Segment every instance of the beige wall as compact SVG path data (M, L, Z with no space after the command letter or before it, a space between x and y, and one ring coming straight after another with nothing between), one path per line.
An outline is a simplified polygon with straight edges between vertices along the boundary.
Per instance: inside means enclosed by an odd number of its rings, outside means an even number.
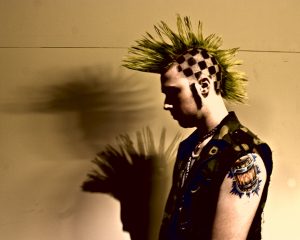
M245 124L271 145L274 155L274 170L268 203L265 214L264 239L269 240L298 238L298 217L300 213L300 185L298 151L299 126L299 95L300 34L298 25L300 21L300 3L296 0L272 0L236 1L232 0L196 1L146 1L130 0L124 1L84 0L0 0L0 98L1 102L0 133L1 152L0 161L0 238L8 240L94 240L129 239L123 232L119 217L119 203L107 195L82 193L80 186L91 166L90 159L120 132L137 130L146 125L158 128L166 124L171 131L179 128L161 108L162 97L159 91L158 75L135 73L120 67L120 62L128 47L147 30L152 32L152 25L161 19L174 24L175 14L189 15L194 19L202 19L205 33L216 32L224 38L224 47L241 47L240 57L244 62L242 69L246 71L250 80L249 87L249 104L245 106L232 106ZM101 97L108 91L116 96L109 110L101 108ZM125 117L120 112L130 105L135 110ZM133 86L135 90L127 102L122 100ZM122 94L114 90L115 85L122 88ZM132 85L122 84L129 77ZM111 82L108 89L101 89L107 82Z

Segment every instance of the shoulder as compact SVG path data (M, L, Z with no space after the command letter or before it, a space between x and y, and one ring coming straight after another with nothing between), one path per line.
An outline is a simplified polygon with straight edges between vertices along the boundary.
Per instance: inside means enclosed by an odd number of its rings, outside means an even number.
M270 175L272 171L272 153L271 149L267 143L262 140L255 134L250 130L244 126L241 126L241 127L233 131L230 135L231 143L235 151L239 153L238 155L241 156L249 154L251 154L256 157L257 161L264 165L265 165L268 174Z
M225 123L220 129L219 136L218 134L218 139L225 141L230 145L231 155L230 159L226 159L226 163L227 167L234 165L234 162L241 157L250 153L254 154L259 156L259 158L265 166L268 175L271 175L273 166L272 157L272 152L268 144L262 140L252 131L248 128L241 124L235 116L235 119Z
M265 165L260 155L256 153L248 153L235 160L231 167L229 172L227 178L226 178L229 183L230 193L241 197L245 195L250 198L253 195L259 195L263 187L266 180L267 175Z

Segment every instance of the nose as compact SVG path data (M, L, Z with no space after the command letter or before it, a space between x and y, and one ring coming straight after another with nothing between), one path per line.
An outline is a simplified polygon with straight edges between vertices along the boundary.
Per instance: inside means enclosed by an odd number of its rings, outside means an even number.
M169 110L173 109L173 105L172 104L164 103L164 110Z

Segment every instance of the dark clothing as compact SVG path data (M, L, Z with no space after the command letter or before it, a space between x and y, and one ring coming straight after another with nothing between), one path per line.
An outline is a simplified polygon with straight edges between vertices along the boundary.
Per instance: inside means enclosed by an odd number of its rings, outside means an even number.
M261 239L261 215L266 201L270 178L272 171L272 154L268 145L260 140L251 132L246 128L240 124L235 114L231 111L222 121L219 126L218 130L210 141L204 146L199 157L195 162L183 186L181 186L183 173L186 166L187 161L199 140L199 135L197 130L180 144L174 168L172 188L168 199L160 232L160 240L207 240L211 239L212 229L221 184L235 161L246 154L255 152L259 154L263 160L267 171L267 179L257 211L248 234L248 239L254 240Z

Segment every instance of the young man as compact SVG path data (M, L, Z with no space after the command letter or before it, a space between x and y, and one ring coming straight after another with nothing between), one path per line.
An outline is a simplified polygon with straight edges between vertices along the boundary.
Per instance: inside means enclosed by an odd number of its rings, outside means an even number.
M266 201L272 166L272 160L270 148L239 122L236 116L233 112L228 113L222 98L238 102L243 102L245 98L245 84L246 80L241 73L232 68L240 63L232 58L238 49L220 50L221 38L211 35L206 38L203 37L200 21L197 33L193 33L190 19L186 17L182 20L179 15L177 19L178 33L174 32L163 22L155 27L159 41L147 32L147 37L137 41L137 45L129 49L129 55L124 61L124 66L136 70L161 74L161 88L165 96L164 109L169 111L175 120L183 127L193 127L197 128L189 137L180 144L173 174L173 183L167 203L160 233L160 240L181 240L212 239L216 240L247 239L261 239L261 217L264 205Z

